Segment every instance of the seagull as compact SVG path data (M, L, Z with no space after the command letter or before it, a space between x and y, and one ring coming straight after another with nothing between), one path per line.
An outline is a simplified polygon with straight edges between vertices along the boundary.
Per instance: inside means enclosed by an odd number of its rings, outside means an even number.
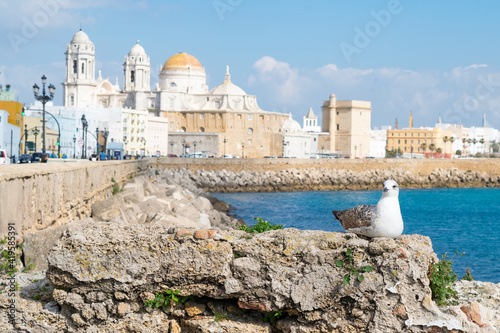
M366 236L371 238L376 237L381 237L396 238L402 234L404 226L398 199L399 191L399 185L393 180L385 180L384 184L382 196L377 205L359 205L349 209L340 211L332 211L336 219L339 220L345 230L356 234Z

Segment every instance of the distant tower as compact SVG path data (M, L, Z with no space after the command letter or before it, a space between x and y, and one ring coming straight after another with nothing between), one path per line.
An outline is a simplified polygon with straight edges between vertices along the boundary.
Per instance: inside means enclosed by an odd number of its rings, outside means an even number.
M439 116L438 119L438 124L441 124L442 122L441 116Z
M303 117L303 130L307 132L320 132L321 128L317 125L317 117L314 113L312 107L309 110L307 115Z
M409 128L412 128L413 126L413 120L412 111L410 111L409 126Z
M150 59L147 55L143 47L138 42L133 46L128 54L125 58L124 69L123 92L141 91L150 91Z
M395 122L395 129L398 129L398 121L396 117Z
M332 93L327 101L324 101L322 108L322 132L328 132L330 137L330 151L333 152L336 150L336 143L335 145L337 127L336 124L337 120L336 115L336 105L337 103L335 94Z
M66 56L66 68L65 79L63 85L63 106L84 107L90 105L95 105L95 94L96 90L95 73L95 50L94 45L90 40L87 34L80 29L73 37L72 41L67 45Z

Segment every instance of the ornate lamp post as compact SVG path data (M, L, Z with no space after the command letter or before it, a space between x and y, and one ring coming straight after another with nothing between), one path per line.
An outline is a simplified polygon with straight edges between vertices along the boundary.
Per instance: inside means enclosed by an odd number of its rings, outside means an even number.
M35 144L34 149L36 153L37 150L37 136L39 133L39 131L35 125L34 131L33 129L33 134L35 137Z
M196 149L197 141L195 141L197 140L193 141L194 150L193 154L194 152L194 158L196 158Z
M186 140L184 139L183 138L182 143L183 150L181 155L185 155Z
M245 143L243 142L241 143L242 149L242 158L246 157L245 156L244 153Z
M82 150L82 158L85 159L86 159L86 155L87 139L87 134L86 134L88 126L88 123L85 117L85 114L83 114L81 119L83 131L82 132L82 137L84 145L83 149Z
M45 104L49 101L53 99L55 92L55 87L51 84L48 85L49 95L46 95L45 84L46 86L46 79L47 79L45 75L43 75L41 79L42 79L42 95L38 94L39 90L39 86L35 83L33 87L33 90L35 98L36 99L42 103L43 109L42 132L42 153L44 154L46 153L45 132Z
M74 146L74 151L73 158L76 158L76 136L75 134L73 138Z
M105 127L103 135L104 135L104 152L107 153L107 137L109 136L109 132L106 127Z
M25 123L25 131L24 136L25 140L24 141L25 145L24 146L24 154L27 154L27 143L26 145L27 141L28 135L27 125Z

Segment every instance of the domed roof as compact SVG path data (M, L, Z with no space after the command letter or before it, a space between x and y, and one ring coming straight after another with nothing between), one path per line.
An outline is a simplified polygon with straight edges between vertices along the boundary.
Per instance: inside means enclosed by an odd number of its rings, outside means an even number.
M131 56L146 56L146 53L144 49L139 43L138 40L137 42L131 49L128 55Z
M302 129L299 123L291 118L289 118L283 121L281 129L282 133L293 133L302 132Z
M184 52L181 52L175 55L174 55L167 60L163 66L162 71L167 70L188 70L190 67L192 71L193 70L204 71L200 63L195 57Z
M82 44L83 43L87 43L92 44L87 34L81 30L79 30L73 37L71 43L78 43Z
M243 96L247 95L244 90L234 84L230 81L229 66L227 66L227 68L224 82L220 85L211 90L211 94L216 95L232 95Z

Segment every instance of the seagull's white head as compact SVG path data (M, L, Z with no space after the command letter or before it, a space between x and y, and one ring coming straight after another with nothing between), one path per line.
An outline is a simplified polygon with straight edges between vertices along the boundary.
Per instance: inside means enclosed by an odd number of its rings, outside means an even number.
M384 185L383 190L383 197L398 197L399 193L399 188L398 183L391 179L387 180L382 184Z

